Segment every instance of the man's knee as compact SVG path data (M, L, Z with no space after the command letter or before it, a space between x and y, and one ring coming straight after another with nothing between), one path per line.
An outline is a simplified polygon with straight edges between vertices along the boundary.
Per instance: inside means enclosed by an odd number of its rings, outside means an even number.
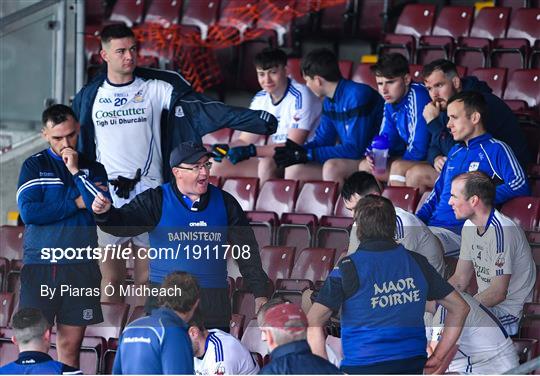
M358 166L358 170L360 171L371 172L371 170L368 162L366 158L365 158L361 160Z
M429 185L431 179L432 169L434 173L434 168L427 164L420 164L412 167L407 170L405 174L406 185L416 187L423 185Z

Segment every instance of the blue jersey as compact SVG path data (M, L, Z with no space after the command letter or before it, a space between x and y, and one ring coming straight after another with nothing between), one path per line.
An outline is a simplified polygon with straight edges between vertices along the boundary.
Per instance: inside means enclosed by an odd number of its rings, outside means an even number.
M335 310L342 309L341 318L341 337L344 357L341 366L363 366L426 355L426 339L423 319L426 300L442 299L452 292L453 288L439 275L423 256L406 250L403 246L390 241L363 242L356 252L342 260L330 274L317 298L317 302Z
M97 247L97 238L95 221L90 210L78 208L74 200L81 195L86 207L90 208L97 193L101 192L110 198L108 193L101 190L95 184L107 187L107 175L103 166L96 162L89 161L80 154L78 159L79 174L72 175L65 165L61 157L55 154L51 149L47 149L31 156L24 162L20 172L17 196L17 201L21 216L26 225L24 237L24 264L41 264L51 262L41 258L43 248L76 248ZM61 259L57 263L80 263L89 261L86 252L82 252L81 259Z
M191 341L188 335L186 323L172 310L167 308L161 308L152 311L151 316L141 318L130 323L124 330L119 340L119 345L113 367L113 374L194 374L193 354Z
M67 374L71 375L82 374L82 371L54 360L46 353L35 351L26 351L20 353L17 360L0 368L0 374Z
M384 114L382 122L380 134L386 134L389 140L390 145L389 152L391 156L401 157L406 160L422 161L426 159L428 149L430 141L430 134L427 128L425 120L423 116L423 109L430 101L429 93L423 85L412 83L407 93L397 104L385 103L384 108Z
M329 159L335 158L359 160L363 157L374 136L379 132L381 122L384 102L382 97L377 92L367 85L353 82L349 80L341 79L338 84L333 98L324 98L323 109L320 122L315 132L313 140L305 144L306 148L317 162L322 163ZM335 141L339 140L338 146Z
M493 138L490 134L486 133L469 141L467 145L461 143L454 146L450 151L447 160L439 177L436 182L433 190L417 215L422 221L431 226L450 228L456 232L460 230L465 221L456 219L455 215L449 203L452 179L459 174L471 171L482 171L492 178L496 184L496 191L495 204L499 205L514 197L530 195L530 190L525 173L509 146L503 142Z
M150 261L150 282L159 283L170 273L174 271L183 271L194 275L202 288L227 288L227 260L225 256L227 240L227 231L228 219L222 192L212 185L208 185L209 195L209 201L207 206L204 210L198 211L191 210L181 203L169 183L162 186L163 194L161 217L159 222L149 234L151 247L157 249L169 249L172 256L163 254Z

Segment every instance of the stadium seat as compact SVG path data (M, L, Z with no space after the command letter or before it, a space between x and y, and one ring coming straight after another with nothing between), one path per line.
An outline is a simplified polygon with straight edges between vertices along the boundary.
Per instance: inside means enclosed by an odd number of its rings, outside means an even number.
M9 272L10 262L4 257L0 257L0 291L5 291L7 273Z
M374 90L378 90L375 75L371 72L370 67L374 64L366 63L361 63L356 66L352 77L352 81L365 84L371 86Z
M525 303L523 309L523 316L520 323L520 333L519 338L533 338L537 339L540 338L540 303Z
M506 87L503 98L506 100L522 100L526 102L529 108L534 108L535 114L539 115L540 93L540 69L518 69L511 74Z
M143 19L143 14L145 5L143 0L117 0L114 5L110 17L110 21L121 22L125 23L129 27L142 23Z
M538 339L524 338L514 338L513 343L518 355L519 359L519 363L522 364L527 362L531 360L535 357L537 353Z
M112 372L115 356L117 352L118 343L118 339L112 339L107 342L109 343L108 344L107 349L103 355L102 368L102 374L106 374L108 375L112 374Z
M217 24L221 30L220 33L230 33L230 28L237 31L239 40L242 41L247 30L253 27L255 23L256 11L256 6L257 0L253 0L249 2L242 0L221 0L221 7L219 17Z
M247 320L248 322L256 316L255 309L255 298L253 293L246 291L242 291L238 290L234 292L232 302L232 312L236 314L241 314L245 317L244 324Z
M253 64L256 54L269 47L275 46L275 41L269 40L254 39L243 42L240 47L239 65L237 81L235 87L252 92L258 92L261 88L258 81L257 74Z
M414 61L415 54L416 50L416 42L415 38L411 35L397 34L386 34L382 42L377 47L377 55L380 56L384 54L395 53L399 53L406 57L410 61Z
M245 316L241 314L233 314L231 315L230 326L230 331L229 333L239 340L242 338L243 332L243 328L245 324Z
M420 198L420 199L418 202L417 207L415 211L415 213L417 213L423 205L431 193L431 190L424 192Z
M295 258L295 247L266 246L261 249L260 254L262 265L268 276L274 282L278 279L289 278L292 271Z
M260 211L270 211L275 212L279 217L285 212L293 212L296 202L296 198L298 191L298 182L294 180L278 179L272 179L266 181L261 188L256 203L255 210Z
M14 308L14 294L10 292L0 292L0 327L6 327L10 325L11 316L13 312Z
M124 303L116 303L102 302L101 304L104 320L102 323L88 326L85 333L86 336L103 337L106 341L110 338L119 338L120 335L127 321L129 309L129 305Z
M418 204L419 198L419 193L418 188L408 187L387 186L382 192L382 196L387 198L391 200L394 205L412 213L414 212Z
M306 181L300 191L295 207L295 213L311 213L319 217L326 215L332 215L338 192L338 185L336 182L324 181Z
M181 10L182 10L183 2L182 0L153 0L150 4L146 13L145 20L145 24L149 23L153 24L157 24L164 28L168 28L179 23Z
M493 94L501 98L506 85L507 75L507 68L478 68L473 71L471 75L477 77L481 81L485 81L488 85L493 91Z
M348 249L350 231L353 221L354 220L350 217L323 216L320 221L320 225L316 232L315 246L322 248L333 248L339 251Z
M307 279L314 282L325 280L328 274L332 270L334 263L335 249L331 248L304 248L299 254L294 264L290 279Z
M335 208L334 215L340 217L351 217L352 219L352 212L346 208L342 198L340 194L336 202Z
M199 33L200 39L205 40L207 39L209 31L209 26L216 23L220 6L219 0L198 0L196 1L190 1L188 5L190 5L185 7L181 23L184 32L195 31Z
M490 53L490 61L491 67L503 67L508 69L508 75L510 76L516 69L523 69L527 67L528 58L530 49L527 40L523 38L498 38L493 41L493 46Z
M218 176L209 176L209 183L217 187L220 187L220 182L221 178Z
M261 336L261 332L258 323L256 319L249 320L249 322L244 331L244 333L241 339L241 343L251 352L256 352L263 356L268 354L269 350L266 342L262 341Z
M423 83L422 71L423 67L422 65L414 64L409 64L409 73L411 78L413 82L422 83Z
M419 46L416 53L416 64L425 64L439 58L444 58L448 59L452 58L454 49L455 41L460 37L464 37L468 36L474 15L474 11L473 7L463 6L444 6L440 12L436 20L432 31L430 35L423 35L419 41Z
M302 84L305 84L305 80L303 78L301 70L301 58L289 57L287 61L287 70L289 74L289 76L295 80L296 81Z
M512 16L510 22L506 36L508 38L524 38L528 40L530 46L534 45L536 40L540 39L540 8L521 8L512 12Z
M87 0L84 2L85 16L85 22L88 26L89 24L93 25L101 25L105 19L107 10L105 4L102 0Z
M275 242L275 237L276 229L279 224L279 219L276 213L269 211L246 211L246 215L249 221L251 227L255 235L259 248L266 246L273 245Z
M534 230L538 224L540 216L540 198L530 197L516 197L503 204L501 211L504 215L508 216L525 230Z
M280 224L277 230L276 240L276 244L280 246L289 246L294 247L297 249L301 249L309 247L312 245L315 229L318 223L318 219L314 214L302 213L284 213L281 218Z
M17 346L13 343L12 343L10 338L0 338L0 367L14 361L18 358L19 351Z
M207 145L212 145L218 143L224 144L228 144L230 142L232 134L233 134L233 130L229 128L223 128L216 131L207 134L202 137L202 142Z
M104 338L84 335L80 351L80 368L83 374L98 374L100 371L102 366L101 362L103 354L106 352L107 347L107 343ZM49 354L53 359L57 359L58 357L56 345L56 335L54 332L51 336L51 347Z
M16 259L22 259L23 253L23 242L24 226L0 226L0 257L4 257L9 260Z
M258 190L259 178L227 178L223 184L223 189L234 196L240 204L243 210L253 210L255 206Z
M354 18L353 12L356 1L352 0L344 0L346 1L335 2L336 5L326 7L321 9L319 18L320 24L320 29L319 31L322 36L344 37L350 35Z
M20 283L21 285L20 276L20 271L16 270L12 270L7 274L6 281L6 288L7 292L9 292L13 293L13 304L15 310L18 306L19 302L20 290Z
M266 1L261 1L257 3L258 11L258 17L255 32L259 29L265 30L269 30L275 33L275 38L277 41L278 46L283 46L292 47L292 37L291 33L294 19L295 18L294 7L295 0L268 0Z
M339 68L343 78L347 79L351 79L352 75L353 63L351 60L339 60L338 65L339 63Z
M536 268L536 279L534 288L533 293L533 303L540 303L540 266L537 265Z

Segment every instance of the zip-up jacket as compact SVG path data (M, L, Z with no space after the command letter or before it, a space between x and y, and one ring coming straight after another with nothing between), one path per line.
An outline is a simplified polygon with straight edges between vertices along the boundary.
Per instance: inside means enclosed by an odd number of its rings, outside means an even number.
M390 145L389 152L390 156L398 156L405 160L409 160L422 161L426 159L428 149L430 141L430 137L423 114L423 109L430 101L429 93L423 85L412 83L407 93L397 104L385 103L384 108L384 114L380 134L386 134L389 140Z
M530 195L530 188L525 174L513 152L507 144L494 138L487 132L469 141L467 146L463 143L457 144L451 149L447 160L439 177L436 182L433 190L417 215L422 221L431 226L444 227L450 228L455 231L459 231L463 225L464 220L457 220L449 203L452 179L459 174L471 171L482 171L492 178L497 185L495 203L499 205L514 197Z
M345 79L341 79L338 84L333 98L325 98L323 102L323 109L320 122L315 132L313 140L305 144L305 148L311 151L314 160L322 164L327 160L334 158L359 160L363 157L374 136L378 133L381 124L384 100L377 92L367 85L358 83ZM337 139L340 143L335 145Z
M530 160L530 155L524 135L517 118L509 107L498 97L491 93L491 90L484 81L479 81L476 77L468 76L461 79L463 91L475 91L482 94L487 104L487 118L484 122L485 130L494 136L493 137L506 143L511 148L523 169L526 169ZM428 155L428 160L432 165L436 157L440 155L448 156L450 150L456 143L453 138L447 127L448 121L447 111L441 111L438 117L428 123L428 129L431 135L431 140Z
M229 106L219 101L213 100L194 91L189 83L179 74L175 72L144 68L136 68L134 75L143 79L158 79L169 83L174 87L168 111L163 111L161 126L162 130L161 141L163 164L163 177L165 181L169 181L171 172L168 164L170 152L181 142L192 141L201 143L202 136L222 128L231 128L252 133L268 135L274 133L277 128L277 118L265 111L256 111L238 107ZM91 160L96 160L95 127L92 118L92 108L99 88L106 79L106 73L102 73L81 89L74 99L72 107L81 125L81 130L79 140L79 150Z

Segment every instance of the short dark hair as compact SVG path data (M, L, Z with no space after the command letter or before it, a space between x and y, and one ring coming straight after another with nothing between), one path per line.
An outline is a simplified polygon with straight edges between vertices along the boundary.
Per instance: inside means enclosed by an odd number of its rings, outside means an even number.
M480 115L482 123L484 123L487 117L487 105L485 100L482 94L478 92L472 91L462 91L449 98L447 106L454 102L463 102L465 111L467 116L471 116L473 112L478 112Z
M56 104L49 107L43 111L42 116L42 124L44 128L50 120L53 127L58 124L65 122L71 116L77 122L77 118L73 110L69 107L65 105L61 104Z
M102 46L102 48L104 43L109 43L113 39L118 39L130 37L131 38L135 38L135 35L131 28L127 27L124 23L119 23L117 24L113 24L105 26L102 30L100 34L100 38Z
M391 201L384 197L377 195L367 195L358 201L355 211L355 222L358 224L357 229L357 236L360 242L370 239L385 240L393 240L396 228L396 216L395 209Z
M206 330L205 323L204 316L200 308L197 308L194 313L192 318L190 319L188 323L188 327L195 327L202 331Z
M190 311L199 298L200 294L200 287L195 277L188 273L177 271L169 274L162 283L161 287L166 289L171 288L179 288L181 291L181 295L167 294L159 297L158 301L160 305L181 313L186 313Z
M307 54L307 56L302 59L301 66L302 75L312 78L317 75L320 76L326 80L332 82L338 82L342 77L339 67L338 60L335 54L331 50L324 48L316 49Z
M452 181L460 179L465 181L463 193L467 200L473 196L477 196L483 203L486 207L491 207L495 204L496 187L492 179L485 173L481 171L473 171L460 174L454 177Z
M355 194L362 196L375 192L381 194L381 189L375 177L371 174L367 172L363 171L357 171L345 179L341 192L342 199L349 200Z
M275 48L266 48L261 51L255 55L254 60L254 66L261 69L266 70L274 67L287 65L287 55L283 50Z
M372 65L370 68L371 70L376 76L390 78L402 77L409 73L409 62L402 54L396 53L383 54L385 55L380 56L376 64Z
M33 340L40 340L45 332L50 328L50 324L40 310L35 308L22 308L12 317L12 327L14 331L14 335L19 343L24 344L31 342Z
M455 64L448 60L444 59L437 59L425 65L422 70L422 76L424 80L429 76L436 70L440 70L444 73L447 78L451 79L458 76L458 72Z

